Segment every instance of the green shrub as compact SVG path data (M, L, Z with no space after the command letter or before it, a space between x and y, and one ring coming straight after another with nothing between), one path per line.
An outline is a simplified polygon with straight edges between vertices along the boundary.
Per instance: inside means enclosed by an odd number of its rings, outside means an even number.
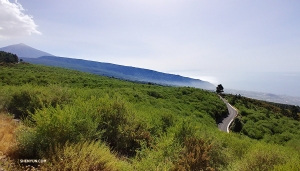
M232 159L232 156L229 155L231 155L229 152L228 148L224 147L224 142L221 142L214 139L210 144L211 148L209 152L209 166L215 169L216 170L223 170L228 166Z
M244 124L241 118L239 116L235 118L231 126L230 127L231 130L235 132L240 132L242 129Z
M147 131L146 125L136 120L134 115L125 105L125 103L117 99L115 102L109 103L104 104L98 108L98 112L102 119L99 125L99 131L103 131L102 140L107 142L114 150L124 155L131 156L135 155L137 150L141 148L142 143L146 143L150 147L151 140L151 136L149 131Z
M90 140L99 139L101 134L97 129L100 121L100 118L96 116L97 112L93 105L97 105L98 100L94 99L89 100L77 99L73 105L67 105L62 108L61 106L44 108L36 111L35 115L32 115L32 119L34 126L30 134L26 134L20 133L19 141L21 145L20 146L20 150L25 157L28 156L38 157L41 156L40 150L44 152L42 153L46 153L53 145L60 144L65 144L66 142L70 142L75 143L84 140Z
M163 98L163 97L159 92L153 91L148 91L148 95L153 97L156 98Z
M162 129L165 133L166 132L168 128L173 126L175 124L175 120L174 115L173 115L169 113L165 113L167 114L163 114L161 118L162 122Z
M269 145L262 144L258 144L252 148L244 157L240 163L239 169L237 170L246 171L268 171L274 169L275 166L284 164L286 161L286 157L284 153L278 147Z
M93 171L91 170L112 171L123 170L130 169L128 164L124 162L117 159L110 151L108 147L103 144L99 142L88 141L86 142L80 142L75 144L67 143L63 146L56 146L51 152L50 159L45 163L41 165L40 170L66 170L79 171L86 170Z
M28 91L24 91L14 94L12 97L12 99L8 106L8 110L9 112L14 114L16 118L26 118L30 113L34 113L35 110L38 109L42 108L44 103L38 96L39 93L37 92L33 92L33 93Z
M184 150L180 156L178 161L175 162L174 167L172 170L181 171L189 170L192 171L196 171L200 170L207 171L212 171L216 170L210 167L210 163L210 151L212 146L211 145L206 143L204 140L192 137L186 139L184 145Z
M35 112L35 110L40 109L43 107L55 106L66 103L70 101L71 97L68 93L66 88L63 88L58 86L52 85L47 87L46 89L41 87L33 87L29 85L26 85L19 88L18 87L19 91L17 91L11 95L12 97L7 106L9 112L14 114L16 118L25 118L30 114L36 113Z
M13 90L14 92L14 88L13 87L5 86L1 86L1 85L1 81L0 84L1 88L0 89L0 112L7 112L8 105L11 100L11 94Z
M36 138L38 138L36 135L36 130L33 128L26 127L22 126L17 132L18 138L17 136L18 144L17 148L18 148L17 152L17 156L18 156L21 158L31 159L35 159L39 158L42 149L38 146L39 139Z
M274 171L299 171L300 169L299 155L298 157L294 157L289 160L285 163L281 165L278 165L274 166Z
M138 151L136 157L132 159L132 164L136 171L137 170L169 170L174 167L174 166L173 162L178 159L179 154L182 150L182 146L175 141L173 136L169 136L166 134L164 134L156 140L155 144L150 148L143 146L142 149Z
M184 120L181 124L179 128L178 128L176 133L175 134L175 140L176 140L181 144L185 143L185 141L189 138L194 137L196 132L195 125L191 124L191 122L187 120Z

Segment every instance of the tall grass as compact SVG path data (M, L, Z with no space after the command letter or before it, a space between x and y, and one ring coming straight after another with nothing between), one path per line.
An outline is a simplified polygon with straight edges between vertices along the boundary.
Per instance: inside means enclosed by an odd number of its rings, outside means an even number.
M2 113L0 113L0 158L10 154L11 153L13 149L12 149L16 144L16 136L15 132L19 125L14 119L13 121L13 116Z
M78 171L87 170L92 171L96 170L107 171L128 170L128 171L132 169L129 164L125 162L120 160L111 152L107 146L102 143L93 141L87 141L85 142L81 142L74 144L68 142L63 146L56 146L51 150L50 157L46 163L41 166L40 170L71 170Z

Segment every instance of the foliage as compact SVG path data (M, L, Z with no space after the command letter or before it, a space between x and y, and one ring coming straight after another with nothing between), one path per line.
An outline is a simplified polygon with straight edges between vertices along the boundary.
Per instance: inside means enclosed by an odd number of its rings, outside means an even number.
M48 152L50 148L57 144L64 144L67 142L79 142L83 140L91 140L99 138L101 132L97 131L99 119L97 116L96 109L92 108L93 104L94 106L97 101L93 99L85 101L78 100L75 101L75 104L62 107L61 106L44 108L36 111L36 113L32 116L32 120L33 124L32 128L28 128L24 130L21 130L20 135L19 141L20 155L37 158Z
M54 107L60 104L66 103L70 101L70 96L67 94L66 89L63 88L58 86L52 86L48 87L53 90L51 91L47 91L46 92L44 88L38 88L32 89L28 84L27 86L23 86L21 90L16 92L11 95L12 98L7 105L7 111L14 114L16 118L25 118L30 114L36 113L35 112L35 110L40 109L43 107L50 107L50 106Z
M216 92L219 94L223 92L224 92L224 86L223 88L222 84L219 84L216 88Z
M187 139L191 139L190 138L195 136L196 130L195 125L193 125L188 121L186 120L182 122L181 127L180 127L178 132L175 133L175 139L179 142L177 143L181 144L185 143Z
M20 158L45 158L48 162L41 165L39 169L44 170L68 170L76 170L80 163L87 168L98 168L103 167L108 170L169 170L189 167L194 169L229 170L257 169L294 170L300 169L297 164L300 159L299 139L299 122L294 116L297 108L291 108L248 99L237 96L234 100L240 115L232 127L238 132L228 134L217 130L216 119L227 114L227 109L216 93L189 87L170 87L148 84L135 83L59 68L20 63L16 65L0 67L0 110L16 114L20 111L26 117L21 121L22 125L17 132L18 145L16 149ZM225 95L229 101L233 101L233 96ZM265 161L265 166L259 167ZM26 100L26 104L22 103Z
M134 114L129 111L126 107L125 104L118 99L110 104L104 103L98 108L99 116L101 117L101 121L98 127L100 131L103 131L102 140L106 141L111 146L113 150L117 151L122 154L126 155L131 156L135 155L136 151L141 148L141 143L146 143L150 147L151 140L151 136L145 125L135 119Z
M210 144L206 144L204 140L193 138L187 138L184 144L185 148L183 152L180 156L178 161L176 162L173 170L183 171L187 170L194 171L200 170L207 171L214 171L214 169L210 167L210 158L209 153L211 149L211 145Z
M230 126L232 131L237 132L241 132L242 129L244 124L242 121L240 116L237 116L234 120L234 121L231 126Z
M240 161L241 163L238 170L249 171L266 171L273 170L273 169L276 165L280 165L287 162L286 161L287 157L279 150L270 146L267 146L259 144L255 146L254 145L253 149L248 152L245 156L245 158Z
M3 64L12 63L18 63L19 59L18 61L18 56L14 54L8 52L0 51L0 64L5 63Z
M41 166L40 170L72 170L76 171L87 170L99 170L108 171L121 170L120 166L124 168L129 167L125 163L118 160L115 155L110 152L109 148L104 145L103 143L91 141L83 142L73 144L68 142L63 146L56 146L52 151L51 149L50 161L46 162L45 164Z
M274 103L261 101L240 96L241 95L226 95L230 102L234 101L236 106L240 111L239 115L234 121L232 127L231 126L232 131L239 132L252 138L278 144L284 145L291 141L296 140L300 138L300 123L296 116L291 113L298 113L298 106L279 104Z
M168 113L165 113L167 114L163 114L161 117L162 123L162 128L163 132L166 132L168 128L172 127L172 125L173 127L176 121L175 118L172 114Z

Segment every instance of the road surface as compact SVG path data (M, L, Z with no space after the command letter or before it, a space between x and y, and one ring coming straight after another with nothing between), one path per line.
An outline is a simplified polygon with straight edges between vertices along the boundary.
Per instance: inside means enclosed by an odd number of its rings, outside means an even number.
M229 127L232 122L237 115L238 113L236 109L229 104L227 100L223 99L224 98L220 97L224 102L226 105L228 109L229 114L228 115L226 118L223 118L222 123L221 121L218 125L218 128L223 131L229 133Z

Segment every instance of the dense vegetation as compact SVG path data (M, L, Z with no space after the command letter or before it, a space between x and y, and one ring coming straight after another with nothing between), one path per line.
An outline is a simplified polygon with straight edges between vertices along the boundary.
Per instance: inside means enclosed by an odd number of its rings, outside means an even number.
M0 65L8 64L11 63L15 63L19 62L18 56L14 54L2 51L0 51Z
M250 170L299 170L300 148L292 143L276 144L253 139L243 135L233 133L229 134L219 131L216 124L216 120L226 114L227 110L225 105L215 93L199 89L187 87L168 87L156 85L140 84L59 68L49 67L21 63L10 66L0 66L0 111L11 113L22 120L23 125L18 130L18 144L8 155L13 159L47 159L47 161L39 166L40 170ZM11 171L19 168L18 164L14 166L7 166ZM299 126L299 121L287 118L294 121L295 127ZM291 132L292 136L298 136L300 132Z
M300 144L300 123L299 125L300 117L300 110L299 106L290 105L284 104L279 104L268 102L261 101L248 98L237 95L226 95L227 99L239 110L239 116L236 118L232 127L232 131L239 132L252 138L272 143L275 143L283 145L287 144L291 144L295 145Z

